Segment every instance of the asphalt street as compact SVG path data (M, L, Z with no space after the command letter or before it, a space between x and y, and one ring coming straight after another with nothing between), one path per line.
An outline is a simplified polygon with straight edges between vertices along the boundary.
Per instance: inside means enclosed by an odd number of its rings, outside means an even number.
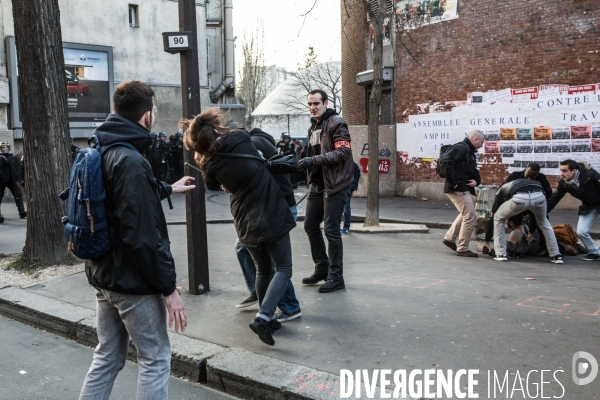
M91 362L93 350L63 338L2 317L0 317L0 383L0 398L7 400L37 399L52 400L77 399L86 374ZM169 383L169 399L177 400L182 399L224 400L235 398L171 376ZM116 380L111 396L112 400L125 399L134 399L136 395L137 373L138 369L136 364L128 361Z

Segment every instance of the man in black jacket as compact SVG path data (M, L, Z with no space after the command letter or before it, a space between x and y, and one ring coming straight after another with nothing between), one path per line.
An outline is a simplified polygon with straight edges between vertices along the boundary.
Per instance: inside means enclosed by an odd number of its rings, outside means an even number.
M520 179L503 184L497 192L492 209L494 224L494 250L496 254L495 260L500 261L508 261L506 248L505 229L505 223L508 218L514 215L519 214L525 211L529 211L533 214L538 225L544 236L549 254L553 263L563 264L563 259L557 241L551 226L547 218L547 206L542 186L539 182L528 179Z
M328 101L327 94L321 90L312 90L307 97L309 111L312 117L307 139L307 156L300 161L299 166L302 170L308 170L307 179L309 186L309 193L306 206L304 227L309 239L315 269L312 275L303 279L302 284L316 284L323 280L327 281L318 289L322 294L345 288L343 276L343 245L340 230L342 214L349 195L354 173L354 165L350 142L351 141L346 122L332 109L327 109ZM324 231L328 241L328 253L320 227L321 222L324 222Z
M81 392L80 399L108 398L118 371L124 366L130 337L136 347L139 370L137 398L167 398L171 353L166 321L168 313L170 327L175 320L175 330L184 330L187 324L185 311L176 286L176 272L173 258L171 254L166 222L161 205L161 198L171 193L183 192L194 188L193 178L185 177L172 185L160 185L156 182L149 163L142 154L151 142L150 130L155 120L154 91L140 81L125 81L118 86L113 97L114 113L94 132L102 146L117 142L129 142L137 151L125 146L113 146L102 155L102 172L106 195L105 205L109 225L115 228L112 248L106 256L86 262L86 273L89 283L96 289L97 307L97 333L99 342Z
M560 171L561 179L556 190L548 200L548 211L549 213L564 196L567 192L582 202L579 208L579 218L577 228L577 234L588 251L588 255L582 258L584 261L595 261L600 260L600 250L591 237L589 232L592 225L600 212L600 173L593 169L585 162L578 162L568 159L560 162Z
M475 206L471 195L475 195L475 187L482 183L477 166L475 153L483 144L485 139L483 133L477 129L469 133L467 138L453 146L438 162L443 162L446 170L446 178L444 191L460 213L445 235L443 243L456 252L457 256L472 257L477 257L477 254L469 250L469 245L476 218ZM455 243L458 237L458 244Z
M542 186L544 194L547 200L552 194L552 190L551 186L546 177L545 174L541 173L539 164L535 163L530 163L525 170L521 171L516 171L510 174L505 182L510 182L519 179L528 179L533 180L539 182Z

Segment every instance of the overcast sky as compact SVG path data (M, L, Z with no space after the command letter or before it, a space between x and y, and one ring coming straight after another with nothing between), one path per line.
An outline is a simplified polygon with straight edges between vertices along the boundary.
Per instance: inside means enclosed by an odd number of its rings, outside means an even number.
M233 0L233 20L234 36L237 36L235 54L237 67L241 61L241 48L245 30L249 36L261 19L264 23L266 65L275 64L293 71L297 69L297 64L302 61L310 45L314 47L319 61L341 61L340 32L340 0L317 0L313 10L309 12L315 0ZM305 19L302 15L308 13Z

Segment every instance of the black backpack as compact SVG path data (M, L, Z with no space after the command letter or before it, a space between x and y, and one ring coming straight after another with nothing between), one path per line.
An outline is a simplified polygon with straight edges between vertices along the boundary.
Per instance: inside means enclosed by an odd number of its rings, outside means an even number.
M453 145L447 144L440 147L439 157L437 163L436 168L436 172L438 176L445 179L447 177L446 174L445 162L444 157L449 151L451 149L456 146L463 144L464 144L464 142L460 142Z

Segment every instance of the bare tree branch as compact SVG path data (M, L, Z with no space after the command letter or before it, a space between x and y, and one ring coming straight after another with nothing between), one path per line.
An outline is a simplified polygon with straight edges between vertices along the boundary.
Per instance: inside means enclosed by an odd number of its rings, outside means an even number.
M248 36L245 31L242 46L242 75L238 90L238 96L240 100L246 107L246 122L250 123L249 119L252 113L260 103L266 97L267 91L267 69L265 65L264 34L264 24L262 20L258 20L255 31Z

